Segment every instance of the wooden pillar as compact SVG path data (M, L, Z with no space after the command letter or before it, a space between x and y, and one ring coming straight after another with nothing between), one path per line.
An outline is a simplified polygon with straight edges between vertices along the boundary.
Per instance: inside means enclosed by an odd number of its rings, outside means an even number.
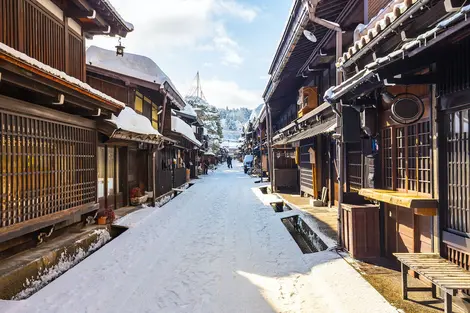
M70 62L69 57L70 53L69 52L70 48L69 43L69 35L68 18L64 12L63 20L64 26L64 41L65 47L64 52L65 50L64 61L64 65L65 73L70 74ZM85 44L82 45L85 46ZM82 74L83 76L83 71Z
M156 149L153 149L152 154L152 169L151 173L152 179L151 178L152 183L153 195L152 206L155 207L156 205L156 167L156 159L157 161L156 154Z
M431 149L432 157L432 170L431 174L432 180L432 190L433 198L437 200L440 204L439 185L439 181L440 177L439 172L439 159L438 130L438 115L436 85L432 85L431 87L431 123L432 145L432 151ZM439 212L438 216L432 217L432 224L431 226L433 231L431 240L433 244L432 247L434 253L440 253L440 224L439 220L443 218ZM446 176L446 172L442 172L442 176ZM443 140L446 140L444 133L443 135ZM444 129L444 124L440 126ZM447 184L444 184L445 188L447 188ZM441 150L445 153L445 149Z

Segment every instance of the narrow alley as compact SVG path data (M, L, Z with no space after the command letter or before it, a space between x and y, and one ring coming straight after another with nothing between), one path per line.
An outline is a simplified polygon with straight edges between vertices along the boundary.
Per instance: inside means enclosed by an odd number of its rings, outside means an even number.
M309 254L303 254L282 223L280 217L295 214L295 210L278 214L258 198L262 194L253 190L259 187L249 175L245 175L238 162L230 171L225 166L199 180L190 188L161 208L150 208L135 212L123 220L130 229L25 301L0 301L0 311L5 313L24 312L259 312L397 312L394 308L377 292L345 261L334 251L326 251Z

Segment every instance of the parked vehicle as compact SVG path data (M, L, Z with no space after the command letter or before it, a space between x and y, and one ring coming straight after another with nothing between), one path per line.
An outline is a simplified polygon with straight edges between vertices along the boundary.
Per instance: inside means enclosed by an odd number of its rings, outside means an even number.
M253 167L253 163L254 157L253 155L245 155L243 162L244 169L244 173L248 173L251 169Z

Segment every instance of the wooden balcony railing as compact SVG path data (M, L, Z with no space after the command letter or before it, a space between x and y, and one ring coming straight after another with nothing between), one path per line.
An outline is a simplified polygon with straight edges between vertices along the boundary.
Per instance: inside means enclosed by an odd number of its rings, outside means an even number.
M42 7L37 1L27 0L0 0L0 42L5 44L36 59L41 62L62 71L83 81L85 77L85 57L84 42L82 34L76 34L61 20Z

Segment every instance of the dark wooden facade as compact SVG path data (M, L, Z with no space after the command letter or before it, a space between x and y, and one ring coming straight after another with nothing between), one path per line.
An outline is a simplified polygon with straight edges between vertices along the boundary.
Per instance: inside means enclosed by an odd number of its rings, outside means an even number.
M160 195L156 186L168 183L160 183L159 179L169 179L163 176L159 177L156 172L158 168L157 163L157 152L158 141L152 142L142 142L139 136L116 139L112 138L112 132L104 131L99 138L98 163L99 182L103 182L99 187L98 192L101 207L115 209L130 205L130 195L133 188L140 188L142 195L146 192L155 193L156 198ZM163 107L164 97L160 92L158 84L152 89L142 86L137 78L120 77L119 73L112 72L95 66L87 66L87 82L93 87L124 102L138 114L145 116L155 129L159 129L158 107ZM127 79L131 79L133 83L126 83Z
M130 29L120 22L100 20L100 22L78 17L85 8L113 15L117 12L107 12L99 3L55 1L0 0L0 71L1 75L0 94L1 143L0 154L2 163L0 189L0 251L4 251L20 242L26 242L45 230L57 229L79 221L87 214L98 209L97 188L97 153L98 139L97 122L91 117L100 111L103 118L109 118L112 113L118 113L123 107L122 103L84 85L85 71L85 61L84 38L92 33L98 35L104 32L99 28L105 26L114 32L118 27L123 37ZM67 76L57 71L66 72Z

